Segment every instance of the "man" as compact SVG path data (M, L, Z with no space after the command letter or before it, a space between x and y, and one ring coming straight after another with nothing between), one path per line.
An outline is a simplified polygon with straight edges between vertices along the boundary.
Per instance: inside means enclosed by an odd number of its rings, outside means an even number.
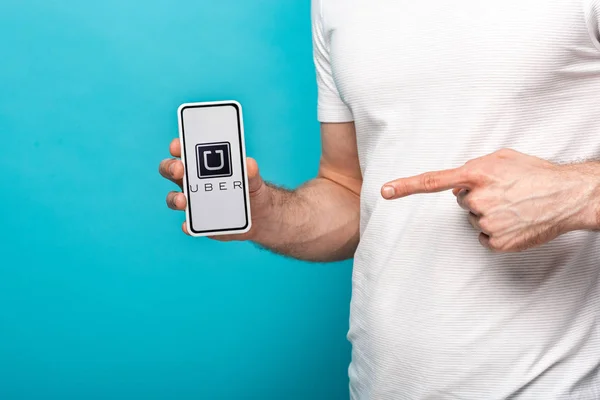
M296 190L287 192L261 180L255 160L248 159L254 228L247 234L219 240L251 240L279 253L306 260L330 261L354 257L353 287L349 339L354 347L349 372L352 399L600 399L600 234L600 143L600 0L407 1L373 0L312 0L314 55L318 81L318 116L322 126L322 156L319 175ZM179 160L165 160L160 173L180 184L184 169ZM184 210L186 203L184 195L172 192L166 199L171 209ZM172 155L179 158L181 145L175 140L170 146Z

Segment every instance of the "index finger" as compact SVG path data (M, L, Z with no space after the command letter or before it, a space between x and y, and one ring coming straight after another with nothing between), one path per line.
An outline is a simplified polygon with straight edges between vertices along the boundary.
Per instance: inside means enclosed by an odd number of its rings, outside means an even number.
M170 152L173 157L181 157L181 148L180 139L178 138L174 139L173 139L169 147Z
M405 178L401 178L387 183L382 187L382 194L385 199L395 199L415 194L424 193L433 193L453 189L458 187L463 188L472 188L472 183L468 178L466 171L463 167L445 170L429 172L414 176Z

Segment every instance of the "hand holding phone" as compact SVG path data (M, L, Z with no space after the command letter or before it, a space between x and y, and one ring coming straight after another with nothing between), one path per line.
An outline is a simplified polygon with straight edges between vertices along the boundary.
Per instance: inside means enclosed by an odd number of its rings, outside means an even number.
M181 159L184 165L183 192L187 200L186 213L186 224L188 233L193 236L211 236L229 234L241 234L249 231L251 227L251 218L242 111L241 105L235 101L220 101L214 102L184 103L178 109L179 132L181 147Z

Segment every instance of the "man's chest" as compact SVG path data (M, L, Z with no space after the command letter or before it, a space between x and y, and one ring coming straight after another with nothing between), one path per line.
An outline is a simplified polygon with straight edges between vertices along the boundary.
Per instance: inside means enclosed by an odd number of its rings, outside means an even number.
M425 101L451 93L455 96L479 96L484 92L506 96L517 96L533 88L548 87L588 67L590 60L597 62L597 50L594 46L585 8L585 0L546 1L542 0L465 1L435 0L427 2L383 0L324 0L324 18L330 42L330 54L334 78L343 99L353 110L392 97L396 99L409 98L416 101Z

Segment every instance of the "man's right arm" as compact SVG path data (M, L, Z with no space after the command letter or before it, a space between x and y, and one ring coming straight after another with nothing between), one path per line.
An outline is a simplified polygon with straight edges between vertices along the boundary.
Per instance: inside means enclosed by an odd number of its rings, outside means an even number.
M253 222L251 231L241 235L213 236L217 240L250 240L276 253L299 259L319 262L336 261L351 258L358 244L359 236L359 199L362 181L357 151L354 123L321 123L322 153L318 175L295 190L287 190L262 180L256 162L252 159L248 159L249 187ZM183 166L178 158L161 162L160 171L163 176L181 185L183 174ZM180 192L171 192L167 197L167 203L171 209L184 210L186 205L185 196ZM171 145L171 154L175 157L180 157L180 146L177 138Z

